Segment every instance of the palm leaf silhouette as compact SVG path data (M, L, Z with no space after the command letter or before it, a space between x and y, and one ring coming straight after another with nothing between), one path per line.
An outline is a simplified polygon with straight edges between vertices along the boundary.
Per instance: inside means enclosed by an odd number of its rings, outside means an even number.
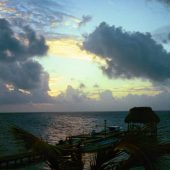
M46 160L47 160L47 164L49 165L51 169L58 170L73 170L71 169L78 170L82 170L83 164L81 160L81 154L76 147L74 150L71 146L67 145L53 145L49 144L38 137L27 131L15 126L16 127L12 127L11 131L17 141L22 141L22 142L27 150L31 150L39 154L43 154Z

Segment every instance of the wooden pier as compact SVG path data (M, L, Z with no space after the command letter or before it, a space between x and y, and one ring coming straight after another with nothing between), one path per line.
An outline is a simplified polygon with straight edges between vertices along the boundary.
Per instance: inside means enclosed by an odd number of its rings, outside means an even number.
M37 163L43 162L45 159L43 155L32 153L34 152L28 152L24 153L21 153L13 155L6 156L0 157L0 170L9 169L16 169L20 167L26 166Z

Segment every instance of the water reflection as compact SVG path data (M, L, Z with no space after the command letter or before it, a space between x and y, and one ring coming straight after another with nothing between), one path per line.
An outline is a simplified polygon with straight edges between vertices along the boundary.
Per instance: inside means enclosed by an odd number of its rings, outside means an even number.
M92 118L78 117L80 116L75 117L64 115L65 116L61 115L57 116L51 120L49 120L49 125L44 132L44 138L48 140L51 143L55 143L60 140L64 140L67 136L75 135L89 133L93 127L95 127L97 120L96 118Z

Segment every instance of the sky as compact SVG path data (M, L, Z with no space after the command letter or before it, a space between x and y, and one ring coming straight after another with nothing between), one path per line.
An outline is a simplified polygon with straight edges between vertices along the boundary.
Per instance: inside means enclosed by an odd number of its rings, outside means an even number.
M156 110L170 110L170 0L85 0L14 0L0 0L0 112L54 112L97 111L113 111L128 110L133 107L138 106L149 106Z

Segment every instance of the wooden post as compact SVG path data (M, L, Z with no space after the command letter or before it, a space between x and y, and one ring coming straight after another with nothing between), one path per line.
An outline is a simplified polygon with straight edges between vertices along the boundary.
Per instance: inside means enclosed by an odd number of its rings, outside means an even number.
M104 120L104 130L105 136L106 138L106 134L107 124L107 120Z

